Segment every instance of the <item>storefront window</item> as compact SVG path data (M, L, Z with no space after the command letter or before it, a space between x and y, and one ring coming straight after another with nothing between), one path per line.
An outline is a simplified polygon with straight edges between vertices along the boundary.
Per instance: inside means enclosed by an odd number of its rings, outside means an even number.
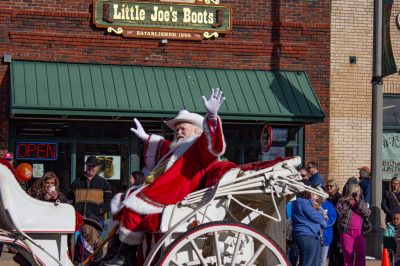
M389 130L391 129L396 130L400 130L400 95L385 95L383 99L383 125L385 130Z
M16 166L22 163L28 163L32 165L33 171L33 177L28 183L28 187L30 187L36 179L41 178L45 172L53 171L56 174L60 181L60 187L62 191L66 192L69 187L71 172L70 173L71 159L71 145L66 143L57 143L56 160L50 159L43 157L34 156L34 152L31 152L30 158L27 156L19 156L22 154L18 154L18 148L16 148L15 153L15 166Z
M78 124L78 138L95 139L113 139L128 140L130 135L130 125L126 123L124 124L111 123L104 124Z
M130 144L110 144L95 143L91 144L77 144L77 170L76 177L81 176L85 168L84 163L88 156L95 155L99 160L102 164L102 168L100 170L99 175L103 177L110 182L112 187L112 191L119 192L128 186L129 172L129 164Z
M301 128L292 126L288 127L272 126L272 146L268 152L263 152L260 157L264 160L272 160L278 157L288 157L300 155L299 146L299 138L298 136L300 132Z
M28 162L35 166L35 178L42 176L45 171L54 171L60 179L62 191L67 192L72 181L83 172L85 167L84 162L89 155L95 155L102 161L104 166L100 174L110 182L114 193L122 191L127 187L130 171L139 170L143 167L143 142L134 137L130 130L132 122L110 122L106 123L88 122L50 122L40 123L33 121L14 121L10 149L15 152L18 142L50 142L58 145L57 158L53 160L33 159L27 161L21 157L16 163ZM296 126L273 126L273 144L271 150L266 153L261 153L260 136L263 125L245 124L230 122L223 125L227 147L224 157L233 162L241 164L263 160L270 160L280 156L284 157L289 156L302 155L302 127ZM170 140L174 137L173 131L161 121L141 121L147 133L161 135Z
M71 137L71 123L51 122L40 122L20 122L16 124L16 136L23 138L33 138L37 137L58 138L62 137L65 138Z
M57 146L58 150L55 158L46 158L42 156L37 156L41 158L29 158L24 154L20 154L20 158L16 160L16 165L23 162L27 162L33 165L34 173L34 178L38 178L42 176L44 172L53 171L59 177L62 190L67 192L72 181L84 171L84 163L87 156L92 155L98 156L104 163L104 168L100 174L110 181L114 192L118 192L124 189L128 184L129 172L133 164L129 162L133 150L132 135L130 132L131 123L120 123L116 122L108 123L97 123L67 122L63 123L51 122L39 123L34 121L15 121L11 148L18 157L18 142L23 144L48 142ZM137 170L140 166L140 159L138 164L134 170ZM34 182L33 178L30 183Z
M224 125L224 130L227 146L225 156L227 159L236 163L241 164L263 160L271 160L277 157L285 157L301 155L300 147L301 145L299 136L301 132L302 128L298 126L272 126L273 134L273 141L271 149L265 153L261 153L260 134L261 134L262 126L246 125L241 126L235 125Z

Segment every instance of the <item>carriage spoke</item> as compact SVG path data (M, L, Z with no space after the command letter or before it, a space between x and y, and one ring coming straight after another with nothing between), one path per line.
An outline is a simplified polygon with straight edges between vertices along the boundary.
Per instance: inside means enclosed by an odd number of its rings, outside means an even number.
M213 232L214 240L214 244L217 260L217 266L221 266L222 264L220 250L218 244L218 232L216 231Z
M234 266L236 263L237 255L240 247L241 241L241 240L243 237L243 233L240 233L237 240L234 251L233 256L231 263L231 266Z
M254 264L255 261L261 253L265 248L265 246L263 245L261 246L260 246L250 260L246 266L250 266Z
M207 264L205 260L197 246L193 240L192 238L190 241L190 242L193 248L193 249L197 255L201 262L203 266L207 266Z
M170 263L171 263L177 266L181 266L181 264L176 261L172 259L171 259Z
M290 265L284 255L283 251L276 244L273 240L247 225L240 224L233 222L215 222L207 224L201 225L188 232L186 236L176 240L165 251L165 255L160 262L159 266L205 266L209 265L218 266L229 265L234 266L238 265L247 266L251 266L268 263L280 266L286 266Z

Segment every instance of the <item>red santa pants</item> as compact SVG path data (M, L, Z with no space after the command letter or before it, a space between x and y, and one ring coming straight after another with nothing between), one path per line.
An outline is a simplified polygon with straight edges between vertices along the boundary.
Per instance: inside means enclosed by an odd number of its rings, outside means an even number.
M160 220L162 214L159 213L146 215L141 215L125 207L122 210L122 216L121 220L120 233L119 232L121 242L132 245L142 244L144 236L144 231L154 233L159 230Z

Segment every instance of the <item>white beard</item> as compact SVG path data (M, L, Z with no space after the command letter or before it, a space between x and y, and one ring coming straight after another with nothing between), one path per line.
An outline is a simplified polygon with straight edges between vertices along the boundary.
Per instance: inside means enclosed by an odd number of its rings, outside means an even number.
M176 139L170 143L169 152L162 157L158 162L155 168L167 158L168 163L167 164L165 170L169 169L177 159L185 153L197 140L200 136L198 135L193 135L193 136L186 138L180 139Z
M190 145L194 143L194 139L195 140L200 136L196 135L193 135L193 136L185 138L174 139L170 144L169 149L170 151L174 151L183 145L187 145L188 144Z

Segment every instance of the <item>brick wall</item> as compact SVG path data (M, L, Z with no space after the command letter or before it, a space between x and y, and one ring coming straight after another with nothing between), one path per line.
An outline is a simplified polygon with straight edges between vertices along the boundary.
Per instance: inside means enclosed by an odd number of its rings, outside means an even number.
M344 184L346 179L352 176L358 176L358 167L371 164L371 126L372 104L372 86L370 82L372 77L373 41L373 0L356 0L342 1L332 0L331 41L331 58L330 121L329 130L330 134L329 143L330 158L329 165L329 176ZM392 11L391 28L391 36L395 58L400 59L400 40L399 31L395 25L394 18L399 11L400 3L396 0ZM400 80L397 74L384 79L384 93L400 93ZM349 64L349 56L357 56L357 64Z
M260 0L247 1L243 0L222 0L221 4L228 3L233 6L233 30L231 34L214 40L194 41L186 41L170 40L164 48L159 45L159 40L143 39L130 39L105 33L104 29L96 29L92 23L92 0L46 1L33 0L29 1L10 1L0 0L0 50L11 55L13 59L91 63L125 64L168 66L250 69L306 71L320 100L327 118L325 122L316 125L306 126L306 161L315 160L320 161L322 174L328 173L329 99L330 0L309 1L271 0L266 1ZM9 101L9 95L7 65L3 63L0 69L0 98L3 104ZM2 131L8 128L8 115L2 110L0 115ZM0 149L7 146L7 131L0 136Z

